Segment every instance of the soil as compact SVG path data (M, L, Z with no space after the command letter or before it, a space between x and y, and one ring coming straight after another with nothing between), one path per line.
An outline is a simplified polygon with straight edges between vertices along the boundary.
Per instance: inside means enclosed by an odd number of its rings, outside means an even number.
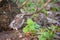
M9 26L9 25L16 15L21 13L20 10L19 8L18 10L18 6L14 3L11 1L2 1L0 4L1 4L0 7L0 31L1 31L5 30L3 31L10 29Z

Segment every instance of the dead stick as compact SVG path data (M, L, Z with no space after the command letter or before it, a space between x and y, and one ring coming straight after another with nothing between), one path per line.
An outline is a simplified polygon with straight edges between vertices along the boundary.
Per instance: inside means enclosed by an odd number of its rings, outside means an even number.
M23 8L21 7L25 6L28 1L29 0L25 0L22 4L22 5L17 8Z
M46 3L41 6L40 10L39 10L35 13L39 13L41 9L45 8L47 6L51 0L48 0Z
M18 0L16 0L16 2L14 3L18 4Z

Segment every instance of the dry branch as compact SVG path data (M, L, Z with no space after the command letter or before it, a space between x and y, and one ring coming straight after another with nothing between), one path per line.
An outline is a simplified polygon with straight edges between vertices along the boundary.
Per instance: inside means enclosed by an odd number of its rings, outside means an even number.
M39 10L35 13L39 13L41 9L45 8L50 2L52 0L48 0L46 3L41 6L40 10Z
M17 8L23 8L21 7L25 6L28 1L29 0L25 0L22 4L22 5Z
M18 4L18 0L16 0L16 4Z

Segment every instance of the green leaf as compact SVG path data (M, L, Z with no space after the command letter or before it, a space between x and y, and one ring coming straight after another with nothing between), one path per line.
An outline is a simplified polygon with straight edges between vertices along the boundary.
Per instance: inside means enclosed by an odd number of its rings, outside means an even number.
M19 4L21 1L21 3L25 1L26 0L19 0Z
M38 7L41 7L43 5L44 1L45 0L40 0L39 4L38 2Z
M32 17L35 18L37 17L37 14L33 14Z
M25 33L29 31L29 25L25 26L23 29L24 34Z
M33 7L27 11L32 12L36 11L35 10L35 8Z
M31 2L29 2L25 5L28 7L32 6L31 5Z
M52 31L56 30L57 28L58 27L53 25L50 27Z
M38 35L39 40L46 40L46 37L45 39L43 35Z
M40 32L37 33L40 33L40 35L38 35L39 40L51 40L53 38L54 34L53 31L50 31L49 29L46 28L40 28ZM48 31L49 30L49 31Z
M34 25L31 25L30 28L30 30L35 30L35 29Z
M39 29L39 25L34 23L31 19L27 19L27 24L23 29L24 34L25 33L29 31L32 33L34 33ZM36 31L36 29L37 29L37 30Z
M35 29L40 29L40 25L36 24L33 25L35 25Z
M60 11L60 6L55 8L58 10L56 11Z
M48 32L44 32L44 34L43 35L48 38L49 38L50 34Z
M42 9L41 12L43 12L47 17L48 15L48 14L46 10L44 9Z
M34 23L31 19L27 19L27 24L29 25L33 25Z
M33 33L34 31L35 33L34 23L31 19L27 19L27 24L23 29L24 34L25 33L29 31Z

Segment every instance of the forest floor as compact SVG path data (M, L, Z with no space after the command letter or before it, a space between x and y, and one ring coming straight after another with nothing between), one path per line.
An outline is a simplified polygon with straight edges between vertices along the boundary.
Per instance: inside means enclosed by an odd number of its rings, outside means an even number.
M55 9L54 7L56 6L60 6L60 3L55 3L55 4L53 4L53 6L51 8L50 5L49 5L45 8L47 11L48 12L48 16L46 17L46 19L44 18L45 17L45 14L44 13L38 13L38 14L35 14L30 16L25 16L26 18L29 18L32 19L33 21L36 22L38 25L42 27L46 27L47 28L48 26L54 25L58 27L58 30L55 33L56 33L56 36L54 37L54 40L60 40L60 31L59 30L60 30L60 11L52 12L55 11L54 9ZM37 35L31 36L29 33L26 34L22 32L22 30L11 30L11 31L3 31L3 32L0 32L0 40L38 40L38 38ZM36 18L33 16L36 15ZM0 14L2 10L0 10ZM17 14L15 14L16 16ZM9 17L11 17L10 15ZM48 20L48 22L46 22ZM6 11L7 12L8 10ZM23 11L22 12L23 13ZM4 18L2 17L4 19ZM46 20L46 19L48 19ZM54 20L52 21L52 20ZM15 10L15 9L14 9ZM3 11L4 11L4 10ZM12 10L13 11L13 10ZM14 15L14 14L13 14ZM26 21L26 20L25 20ZM24 27L23 28L24 28ZM47 35L46 36L47 36Z

